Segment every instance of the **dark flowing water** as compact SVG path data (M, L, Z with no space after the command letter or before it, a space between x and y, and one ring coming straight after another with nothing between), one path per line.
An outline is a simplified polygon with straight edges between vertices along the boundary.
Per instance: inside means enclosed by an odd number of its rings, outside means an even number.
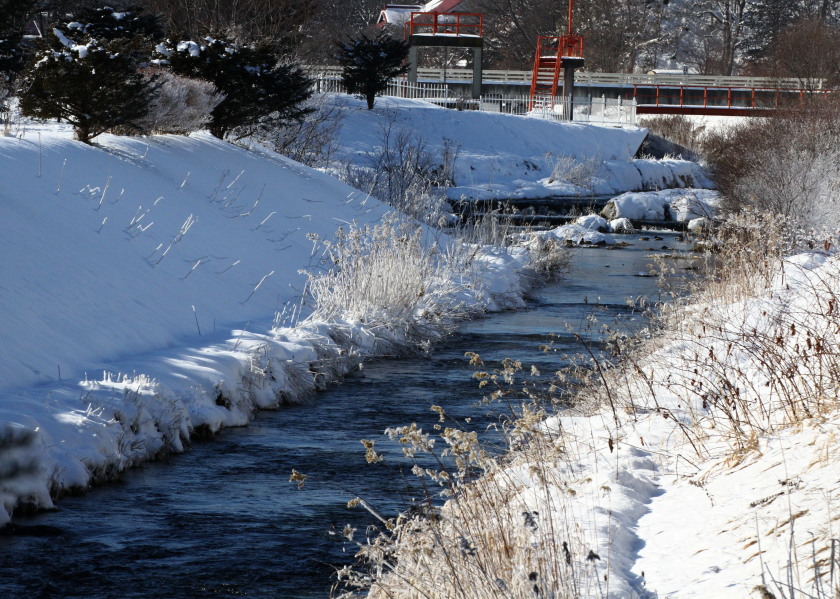
M396 515L412 492L404 489L410 465L390 451L382 464L367 465L360 439L376 439L378 448L394 449L381 434L385 428L417 422L427 427L437 418L428 408L435 403L457 418L471 417L479 430L497 418L476 402L482 398L463 353L477 351L489 367L508 356L551 373L561 366L559 354L581 351L573 333L592 336L590 315L605 323L620 315L630 319L626 298L657 297L656 279L634 276L649 271L651 248L685 249L683 244L667 234L663 240L634 241L633 247L618 250L582 249L576 253L573 270L563 281L537 291L528 310L492 315L469 323L430 358L377 362L323 394L312 404L263 413L247 428L225 430L212 441L194 445L190 452L130 472L122 482L100 486L83 497L63 498L58 511L16 520L21 524L59 527L64 534L48 537L0 536L0 599L69 598L97 599L231 597L284 598L328 597L334 568L350 561L353 548L329 531L350 524L362 531L374 519L361 508L347 509L346 501L360 495L385 515ZM302 491L288 481L292 468L309 475ZM538 347L551 341L561 351L550 355Z

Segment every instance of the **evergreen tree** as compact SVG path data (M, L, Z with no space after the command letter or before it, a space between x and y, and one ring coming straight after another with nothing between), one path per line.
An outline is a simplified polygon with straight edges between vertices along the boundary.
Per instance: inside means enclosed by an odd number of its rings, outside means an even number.
M298 121L311 111L303 103L312 95L311 80L297 65L280 63L272 46L266 42L247 46L237 45L228 39L209 37L200 45L194 42L167 43L157 48L163 58L159 63L168 63L175 73L212 82L225 97L213 111L209 129L214 136L222 139L235 130L236 139L249 136L260 126L278 127L289 122Z
M23 68L25 60L25 51L21 44L26 20L34 10L35 0L0 0L0 95L13 87L16 77Z
M143 8L138 6L127 7L117 10L109 6L103 7L82 7L73 14L73 21L64 25L67 34L72 40L81 37L91 38L101 41L111 41L119 39L133 39L139 37L151 40L159 40L163 38L164 33L160 18L153 14L144 12Z
M408 44L400 40L395 40L383 32L372 39L363 34L346 42L337 41L339 52L334 56L343 68L342 81L349 92L367 100L367 104L369 111L374 107L375 97L385 90L389 80L407 72L409 67L405 62L408 56L409 48Z
M35 9L36 0L0 0L0 37L4 37L9 34L21 34L27 19Z
M111 9L89 12L83 11L53 28L52 35L47 38L24 75L20 103L22 114L41 119L60 119L73 125L78 140L87 143L94 137L112 128L137 129L136 123L148 113L150 101L155 89L154 79L144 77L139 71L143 59L147 59L145 29L133 25L142 21L134 21L130 12L117 13ZM82 15L94 18L91 22L78 20ZM110 22L111 26L102 25Z
M0 86L4 85L10 87L14 82L18 74L22 69L24 65L25 52L21 45L22 35L8 35L0 40Z

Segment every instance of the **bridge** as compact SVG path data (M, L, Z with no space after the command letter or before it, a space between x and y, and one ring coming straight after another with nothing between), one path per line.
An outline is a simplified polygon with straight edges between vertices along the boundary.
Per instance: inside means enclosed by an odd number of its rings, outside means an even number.
M575 76L575 101L588 101L592 98L611 100L636 101L636 114L694 114L739 116L760 114L786 101L800 99L810 94L835 93L839 91L827 87L824 80L808 80L806 89L798 78L746 77L664 73L595 73L576 71ZM482 96L500 99L512 99L514 104L523 108L531 88L533 72L522 70L485 70L481 82ZM421 83L443 85L449 90L451 97L468 97L472 89L474 69L454 68L417 68L417 80ZM313 67L309 71L325 77L340 77L341 67Z

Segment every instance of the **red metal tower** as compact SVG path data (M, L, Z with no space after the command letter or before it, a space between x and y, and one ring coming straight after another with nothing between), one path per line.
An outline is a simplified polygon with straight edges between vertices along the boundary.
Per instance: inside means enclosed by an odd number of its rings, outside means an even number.
M573 95L574 69L582 67L584 63L583 52L583 36L573 34L573 0L569 0L568 13L568 27L566 35L558 36L539 36L538 39L530 93L530 100L531 108L539 107L553 104L557 93L561 68L564 73L563 84L565 97L568 105L567 112L568 117L571 121L571 100Z

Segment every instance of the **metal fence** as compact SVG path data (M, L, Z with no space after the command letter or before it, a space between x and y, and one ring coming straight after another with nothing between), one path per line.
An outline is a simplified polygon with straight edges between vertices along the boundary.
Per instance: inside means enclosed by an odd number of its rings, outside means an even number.
M423 83L411 84L404 80L391 80L382 95L402 98L421 99L444 107L462 110L474 110L530 116L558 121L568 120L569 104L565 98L555 97L549 101L543 101L533 106L529 95L505 96L498 94L486 94L476 100L453 95L445 83ZM574 122L610 125L634 125L636 121L636 100L590 97L592 98L575 98L571 105ZM347 93L346 88L338 77L328 73L313 77L315 92Z
M631 88L635 85L676 85L710 87L736 87L770 89L797 89L805 87L809 89L824 89L827 83L823 80L815 80L807 82L794 78L747 77L735 76L712 76L693 74L655 73L595 73L578 70L575 74L576 85L598 85L627 87ZM418 78L422 80L445 81L471 81L473 77L473 70L464 68L422 68L418 69ZM483 74L483 81L531 84L533 71L495 70L484 69ZM338 77L341 72L341 67L327 66L309 66L304 68L312 72Z
M448 86L443 83L425 83L411 84L404 80L391 79L382 95L404 98L417 99L432 101L448 101L451 96ZM316 92L348 93L346 87L339 78L330 74L322 74L313 78L313 85Z
M603 98L605 97L575 98L571 103L564 97L555 97L548 101L544 100L533 105L529 96L507 97L496 95L486 95L481 97L477 106L479 110L531 116L558 121L567 121L571 112L573 122L610 125L634 125L636 121L636 100Z

